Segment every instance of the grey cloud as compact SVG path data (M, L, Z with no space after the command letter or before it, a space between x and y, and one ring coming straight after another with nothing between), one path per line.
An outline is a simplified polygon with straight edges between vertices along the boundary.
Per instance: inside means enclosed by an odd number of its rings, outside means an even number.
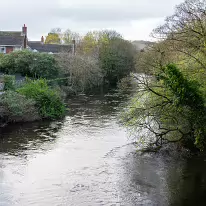
M162 16L160 13L151 13L148 11L137 11L136 9L132 8L112 8L108 7L100 8L94 6L92 7L81 7L73 8L63 9L56 11L56 15L59 17L64 18L68 18L74 21L84 21L82 22L89 21L128 21L141 19L148 18L156 18Z
M161 0L93 0L17 0L5 0L7 1L0 0L1 15L0 22L0 30L19 30L24 23L28 25L29 35L33 38L39 38L42 34L46 34L51 28L58 27L68 28L79 31L82 29L85 30L90 30L94 28L112 28L116 26L124 28L129 26L132 21L151 19L155 19L166 16L172 13L174 5L184 1L182 0L175 0L171 1Z
M147 0L142 3L137 3L137 1L131 0L125 0L118 4L114 5L110 5L109 3L100 5L95 3L90 5L82 4L71 6L67 8L57 8L54 14L55 15L60 18L68 18L71 20L79 22L96 21L96 22L101 21L99 22L106 21L122 21L127 22L127 21L144 19L164 17L173 10L173 6L169 3L163 0L149 1ZM175 0L178 2L180 0ZM173 3L174 5L174 0Z

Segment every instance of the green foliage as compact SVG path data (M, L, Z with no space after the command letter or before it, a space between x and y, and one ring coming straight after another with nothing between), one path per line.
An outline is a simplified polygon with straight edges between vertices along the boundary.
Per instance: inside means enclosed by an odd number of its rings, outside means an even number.
M52 119L62 117L65 113L65 106L62 101L60 96L57 92L57 91L50 89L47 84L46 80L40 79L41 80L31 81L31 80L21 88L20 88L16 91L21 94L26 96L27 98L32 99L36 101L36 105L40 114L42 118L50 118Z
M34 100L30 99L28 99L24 96L13 91L6 91L2 96L1 94L0 105L0 110L1 118L5 119L10 122L30 121L32 121L40 119L40 117L38 113L38 111L35 106L36 104L36 102Z
M81 46L77 48L78 52L79 53L85 55L89 55L94 57L98 57L99 53L99 48L100 48L102 44L108 44L111 40L116 38L121 39L122 39L122 36L118 33L116 31L110 30L104 30L100 31L96 31L88 32L83 38L81 42Z
M111 85L116 85L118 81L122 78L127 76L130 72L134 70L134 58L135 50L132 44L128 41L118 38L113 38L107 42L102 44L100 48L99 60L100 66L103 72L106 81Z
M36 78L45 78L49 79L52 78L56 78L58 75L58 69L59 69L56 61L53 55L44 53L39 53L26 50L22 50L24 51L18 51L7 54L0 58L0 71L9 74L20 73L25 76Z
M3 78L4 86L4 90L15 90L15 76L9 75L4 75Z
M175 64L170 64L156 72L156 78L146 76L140 77L138 79L139 86L137 94L134 98L126 112L124 113L123 118L124 123L134 132L142 135L142 139L147 142L150 137L151 137L153 143L157 146L161 145L163 141L170 142L181 141L184 146L194 150L195 147L201 150L205 150L206 138L206 112L204 95L201 91L201 86L196 82L185 77Z
M116 85L118 81L122 78L127 76L130 72L134 70L134 56L136 51L132 43L123 39L121 35L115 31L111 30L104 30L102 31L98 31L88 32L84 37L81 42L77 47L77 52L84 55L91 56L97 59L99 63L99 67L101 68L104 78L104 83L111 85Z
M47 37L46 38L45 43L48 44L61 44L61 40L59 34L57 33L49 33Z
M174 96L173 100L176 105L179 106L179 105L191 107L189 108L194 109L200 110L204 109L204 100L203 95L200 90L200 86L198 82L189 80L183 76L182 72L173 64L171 64L163 68L163 72L159 73L157 76L157 80L162 80L166 88L167 88L171 91Z
M204 105L205 101L204 97L201 91L200 86L197 82L189 80L186 79L180 71L175 65L169 64L171 65L169 65L163 69L164 73L164 74L159 75L159 79L163 81L165 87L169 89L173 95L173 101L176 107L181 108L183 111L184 107L189 108L189 113L191 114L187 116L188 120L190 123L192 127L192 131L195 139L195 145L202 151L204 147L206 142L205 140L206 136L205 126L206 128L206 109Z
M43 53L34 52L26 50L12 52L6 55L0 56L0 71L9 74L19 73L22 75L37 79L39 78L52 79L59 79L65 77L69 79L68 81L60 81L61 84L65 83L66 89L75 93L90 91L94 88L102 84L116 85L118 81L127 76L134 68L134 59L135 49L130 41L123 40L121 35L114 31L101 31L89 32L81 41L79 40L76 45L76 53L79 55L73 56L67 54L69 53L54 55ZM71 41L71 39L79 39L79 35L68 30L63 34L59 28L53 30L46 39L47 43L53 43L53 39L49 40L50 37L54 37L59 41L60 36L62 42ZM62 55L65 57L63 59L58 57ZM102 81L103 78L106 81Z
M193 149L206 150L206 80L206 66L205 53L206 49L205 32L206 5L205 1L197 0L188 0L177 6L173 15L166 18L165 23L153 31L153 36L159 38L157 42L144 50L137 58L137 71L146 73L150 75L142 78L138 78L137 96L131 104L131 108L127 110L124 119L127 125L135 130L139 127L148 131L153 134L156 138L155 144L159 144L159 141L180 141L185 146Z

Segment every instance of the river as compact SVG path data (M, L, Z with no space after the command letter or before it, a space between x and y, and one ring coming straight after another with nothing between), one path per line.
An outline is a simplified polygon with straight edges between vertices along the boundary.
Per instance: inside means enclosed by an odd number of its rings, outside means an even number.
M121 205L126 206L147 205L168 206L166 205L183 206L206 205L206 157L194 157L186 159L176 158L169 155L147 154L141 155L136 152L136 147L132 144L132 139L128 137L127 131L118 124L118 116L126 100L123 96L113 93L105 95L87 96L80 96L68 101L70 108L67 116L62 121L48 122L39 122L10 125L2 130L0 134L0 206L98 206L102 205L115 206Z

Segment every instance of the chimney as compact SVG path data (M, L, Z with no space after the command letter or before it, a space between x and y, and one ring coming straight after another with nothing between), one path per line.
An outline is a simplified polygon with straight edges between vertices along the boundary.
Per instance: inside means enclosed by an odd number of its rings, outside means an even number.
M41 39L41 43L43 46L44 42L44 36L42 36Z
M25 24L24 25L22 28L22 36L24 37L23 42L23 49L26 49L27 47L27 28Z
M75 55L76 53L76 41L74 40L72 40L72 54Z
M22 34L23 36L27 36L27 28L25 24L24 25L22 28Z

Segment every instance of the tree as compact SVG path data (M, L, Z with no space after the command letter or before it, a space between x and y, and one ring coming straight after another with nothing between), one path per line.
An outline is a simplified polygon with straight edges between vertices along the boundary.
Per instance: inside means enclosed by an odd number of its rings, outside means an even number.
M134 70L134 61L135 49L131 42L124 40L120 38L111 38L101 44L99 51L99 61L105 77L105 80L111 85L116 85L119 80L124 77L128 75L129 75L130 72Z
M108 44L111 39L117 38L122 39L122 36L118 33L116 31L110 30L103 30L101 31L96 31L88 32L83 38L80 44L81 44L78 51L80 52L78 53L82 53L86 55L91 55L97 57L99 56L99 50L101 45L104 44Z
M146 75L134 76L138 84L136 96L131 103L123 118L125 124L133 131L141 136L140 140L149 144L149 146L153 145L160 146L164 143L173 142L180 142L189 148L194 148L201 150L205 150L206 143L205 139L206 133L206 110L205 106L206 98L206 85L205 81L206 73L206 50L205 46L206 38L206 2L202 0L188 0L176 7L174 15L168 17L163 25L154 30L153 36L159 39L157 42L143 52L138 54L137 66L137 70L149 74L150 76Z
M62 31L62 29L60 28L53 28L46 38L45 43L48 44L71 44L74 39L78 44L80 40L81 39L79 34L68 29L66 31Z
M59 36L59 34L55 33L49 33L47 37L46 36L45 44L61 44L61 40Z
M77 43L79 43L80 39L80 35L78 33L74 32L70 31L72 30L67 29L64 33L63 31L62 39L64 44L71 44L74 39L76 42Z
M141 76L135 78L138 83L138 88L136 96L132 101L131 105L125 113L123 117L124 124L130 128L136 133L140 134L144 142L151 146L161 146L165 143L172 142L182 142L184 146L191 148L189 149L196 147L202 151L205 147L205 137L206 133L205 129L206 117L206 109L204 104L205 100L200 85L196 82L186 78L175 65L170 64L160 69L155 77Z
M165 24L161 26L154 30L153 35L155 37L166 42L170 51L175 51L188 57L195 61L205 69L206 69L206 64L202 60L205 58L199 58L198 53L205 57L206 55L206 26L205 22L206 18L206 1L202 0L186 0L185 2L176 7L175 13L171 16L166 18Z
M100 68L99 69L98 61L95 59L91 57L81 55L70 55L61 53L56 56L57 61L60 67L61 74L64 80L64 85L63 87L65 92L69 95L74 93L75 94L86 92L88 92L95 88L98 88L101 84L102 86L102 72Z
M81 45L78 49L78 53L93 57L99 60L100 66L104 75L104 80L111 85L115 85L121 78L127 76L134 68L134 58L135 50L131 42L124 40L120 34L115 31L111 30L105 30L99 31L88 32L81 41Z
M98 48L100 40L100 32L96 31L92 31L94 32L88 32L83 38L80 44L81 44L79 48L78 47L78 52L85 55L92 56L96 56L97 58L98 54Z

